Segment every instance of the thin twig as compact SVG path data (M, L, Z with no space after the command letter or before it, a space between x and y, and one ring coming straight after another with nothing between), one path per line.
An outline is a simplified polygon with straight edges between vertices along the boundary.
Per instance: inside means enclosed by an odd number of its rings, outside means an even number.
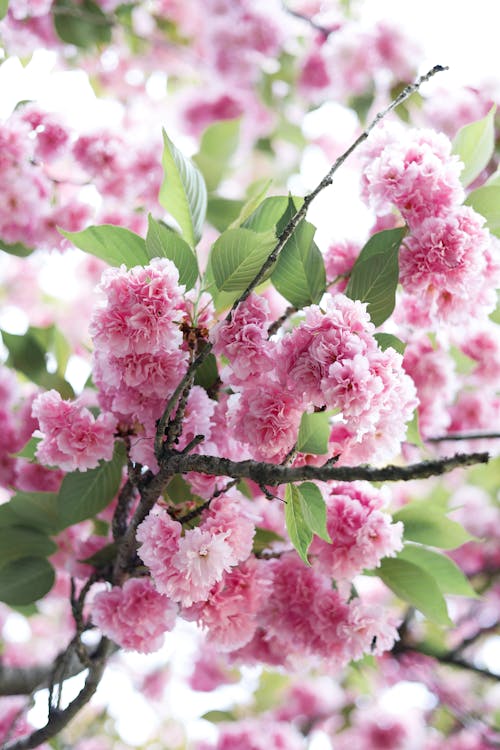
M500 439L500 433L496 432L485 432L483 433L476 432L472 433L449 433L451 434L436 437L426 438L424 442L435 443L449 441L492 439Z
M236 485L239 481L238 479L234 479L227 483L224 487L217 490L212 494L212 496L201 505L177 519L179 523L183 524L189 522L200 515L203 511L209 508L212 500L228 491L232 486Z

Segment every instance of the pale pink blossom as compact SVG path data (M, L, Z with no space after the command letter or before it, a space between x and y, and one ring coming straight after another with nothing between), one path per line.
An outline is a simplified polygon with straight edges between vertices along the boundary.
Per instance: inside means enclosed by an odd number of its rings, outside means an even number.
M227 533L212 534L199 528L190 530L180 539L178 550L171 561L164 588L166 594L175 601L179 601L183 607L188 607L197 602L204 601L208 598L213 585L222 579L224 572L230 570L234 560L233 552L227 541Z
M155 259L146 267L138 266L128 270L124 267L107 269L103 275L100 290L106 298L106 304L96 310L90 326L90 331L96 347L103 348L116 357L122 357L131 353L142 354L159 350L173 351L182 343L181 335L175 322L179 318L184 287L179 285L177 269L170 259Z
M209 510L204 514L201 527L206 531L217 534L226 534L226 540L232 550L235 563L246 560L251 553L255 531L255 518L251 517L249 511L243 503L226 495L222 495L211 501Z
M268 718L260 719L254 718L223 725L218 741L212 750L305 750L305 740L298 730L288 723L273 721Z
M324 259L326 275L328 287L331 293L344 292L348 282L348 277L361 249L359 243L353 241L346 240L332 243L324 254Z
M328 494L324 495L327 508L327 529L331 540L329 544L315 536L309 552L319 570L335 579L349 581L363 570L378 567L383 556L394 556L402 547L402 537L403 527L401 523L393 524L389 515L381 511L383 501L380 493L369 486L361 483L338 483L331 488Z
M275 343L268 341L267 330L271 322L268 301L253 292L244 302L240 303L232 315L230 322L222 321L215 326L211 333L214 354L223 355L229 360L230 371L225 378L231 383L245 383L250 378L256 378L274 368L274 354Z
M191 675L188 682L191 689L200 692L210 692L220 686L225 684L229 684L237 681L238 677L236 671L230 669L224 654L222 654L208 644L206 644L197 656Z
M163 643L165 632L174 628L178 607L166 597L158 593L148 578L133 578L127 580L122 587L113 586L111 590L98 593L93 600L92 609L92 620L101 631L124 649L137 651L143 653L150 653L159 649Z
M39 461L50 466L55 466L66 471L78 470L83 471L97 467L100 460L111 460L113 454L116 419L110 413L101 413L97 418L85 407L79 405L78 401L72 402L63 400L57 391L51 390L38 396L33 403L32 415L38 420L42 438L37 448L36 455Z
M267 563L252 558L224 574L223 579L212 588L208 600L183 610L183 616L190 620L195 620L208 630L207 640L216 647L218 651L227 652L240 648L248 643L254 635L257 625L257 615L264 600L270 593L270 581L266 573Z
M284 390L277 384L271 381L263 385L258 383L229 398L229 426L242 442L247 443L254 457L264 460L280 462L293 446L296 440L304 404L292 394Z
M450 209L463 201L464 193L459 177L462 166L457 157L451 154L451 142L443 135L430 130L407 130L405 136L387 144L377 157L366 160L363 176L365 194L377 214L387 213L394 205L399 210L411 228L417 228L423 220L429 217L445 216Z
M455 369L455 363L449 352L445 351L437 342L433 345L427 335L422 333L411 338L405 349L403 363L404 369L411 377L416 386L419 400L418 413L420 434L425 438L442 435L448 427L450 421L449 408L455 398L459 385Z
M206 600L213 585L222 579L224 571L229 571L237 561L230 545L227 540L230 532L212 533L199 527L189 530L181 537L181 525L171 519L163 509L151 514L138 526L137 539L141 543L139 555L150 569L157 589L185 607L190 607L193 603Z

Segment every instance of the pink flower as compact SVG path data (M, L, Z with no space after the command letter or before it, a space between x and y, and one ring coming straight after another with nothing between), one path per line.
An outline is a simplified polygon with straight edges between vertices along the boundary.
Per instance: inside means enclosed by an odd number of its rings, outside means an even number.
M387 213L393 205L397 207L411 228L417 228L423 220L429 217L443 216L453 207L461 203L464 195L459 176L462 166L457 157L451 154L451 142L443 135L430 130L411 130L396 141L388 143L379 155L367 162L363 177L366 191L370 203L378 215Z
M226 535L226 540L233 552L234 564L246 560L251 554L255 529L255 523L242 503L226 495L222 495L211 501L210 510L204 515L202 525L203 530Z
M203 692L211 692L221 685L233 683L239 680L234 671L230 670L224 654L221 654L207 644L199 653L196 659L192 673L189 679L189 685L192 690Z
M182 530L181 524L173 520L164 509L157 508L154 512L150 513L138 527L136 535L137 541L141 543L138 553L145 564L149 567L158 589L161 590L165 587L168 577L170 562L178 549Z
M101 629L103 633L125 649L138 651L142 653L150 653L159 649L163 642L165 632L174 629L178 607L166 597L158 593L148 578L133 578L127 580L122 587L114 587L110 590L98 593L94 599L92 607L92 619L95 625Z
M274 653L281 654L282 664L292 664L294 659L306 656L326 662L331 666L340 667L370 650L373 637L381 633L384 642L380 644L381 650L389 649L397 635L396 627L386 621L384 609L368 609L357 598L348 603L332 586L330 578L306 567L294 552L280 556L280 560L272 561L272 589L258 616L258 622L265 632L265 639Z
M213 587L206 602L196 604L182 612L186 619L196 619L200 625L208 629L208 642L214 645L218 651L232 651L245 645L253 638L257 625L257 615L264 600L270 593L269 579L266 573L267 563L251 558L246 562L224 574L222 580Z
M355 242L344 240L346 241L336 242L329 246L324 255L325 268L328 286L332 293L344 292L348 282L348 276L361 249L359 244ZM340 278L332 288L332 282L339 277L345 276L347 278Z
M115 418L110 413L102 413L96 419L88 409L75 402L63 401L58 391L52 390L38 396L33 403L32 415L38 419L43 438L37 448L36 455L40 462L68 471L78 470L83 471L96 467L100 459L107 460L112 459L116 424Z
M368 485L360 483L337 483L325 497L327 508L327 529L332 542L328 543L315 536L310 549L311 556L316 557L315 563L321 572L335 579L349 581L364 569L370 569L378 566L382 557L395 555L402 547L402 523L391 524L391 516L380 511L383 501L379 493Z
M366 305L356 301L352 301L343 295L339 294L332 298L328 298L325 313L317 306L307 307L305 322L301 324L282 340L277 359L277 369L280 382L293 392L320 407L325 405L324 384L331 366L338 360L350 359L357 354L364 354L370 346L373 350L377 346L372 335L374 328L366 311Z
M178 550L170 564L171 568L165 583L165 591L173 600L178 601L185 607L207 599L214 584L221 580L224 572L230 570L234 559L231 548L227 541L227 534L212 534L199 528L195 528L187 532L180 540Z
M114 356L121 357L131 353L140 354L155 352L159 349L170 351L178 348L182 341L181 334L175 322L180 316L184 287L179 286L177 268L169 259L155 259L146 267L138 266L127 271L123 265L120 269L108 269L104 272L100 289L106 298L106 305L96 310L90 326L90 332L97 347L104 349Z
M273 355L274 343L268 341L267 330L271 322L268 303L264 298L253 293L234 311L230 323L224 321L216 325L211 334L211 339L214 345L213 349L215 354L226 356L230 364L230 373L225 379L232 383L243 384L250 378L255 378L274 368L274 360Z
M229 416L229 426L242 442L247 443L255 457L263 460L279 462L283 459L295 443L304 406L295 396L285 391L277 384L270 381L264 385L259 383L244 390L230 397Z
M275 721L265 717L265 719L249 719L222 726L220 736L214 750L304 750L305 742L300 732L288 723Z
M151 514L139 525L137 532L137 540L142 543L139 549L139 555L150 569L157 589L187 608L196 602L207 600L212 586L222 579L224 571L228 571L237 561L227 538L230 532L212 533L199 527L187 531L181 538L181 525L171 519L165 511L161 510Z
M447 428L450 422L449 407L453 401L458 389L458 383L455 371L455 364L452 356L437 344L433 347L426 333L412 338L406 347L403 362L404 369L412 378L416 386L419 400L418 413L420 431L423 437L440 436Z

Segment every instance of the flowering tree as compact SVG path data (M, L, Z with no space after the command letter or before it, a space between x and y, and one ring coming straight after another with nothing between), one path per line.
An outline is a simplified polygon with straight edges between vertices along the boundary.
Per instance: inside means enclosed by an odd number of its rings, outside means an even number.
M19 56L50 48L58 71L85 70L97 91L120 112L120 124L88 127L33 100L19 102L1 123L2 198L0 210L4 312L0 320L4 354L0 375L1 457L0 594L3 635L0 681L0 737L6 750L40 747L124 748L93 696L106 669L129 651L150 654L179 637L179 623L189 623L199 649L188 680L193 691L208 693L241 681L252 665L259 680L252 700L204 715L219 727L214 740L189 743L195 748L308 748L320 737L330 747L478 749L499 746L496 674L484 655L500 626L497 459L489 460L498 443L500 339L496 291L500 281L499 175L495 170L495 107L488 94L468 89L425 97L427 81L446 70L439 65L417 78L418 48L395 27L383 22L367 26L348 4L228 2L224 0L138 3L0 1L4 70ZM357 174L368 224L350 236L327 236L333 204L312 225L310 211L347 167ZM332 100L353 126L316 137L315 148L332 166L310 189L296 190L300 159L312 149L301 123ZM408 684L425 691L426 701L402 715L381 698ZM160 658L138 689L160 708L169 660ZM73 273L76 291L70 300L42 293L45 265L59 266L59 286ZM189 744L168 716L158 729L160 741L174 748ZM36 729L27 716L34 695L48 694L46 720ZM82 679L76 697L66 698L62 688L76 675Z

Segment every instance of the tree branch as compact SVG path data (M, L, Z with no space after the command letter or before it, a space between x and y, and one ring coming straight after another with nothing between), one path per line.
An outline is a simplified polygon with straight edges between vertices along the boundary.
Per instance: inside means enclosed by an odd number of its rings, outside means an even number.
M423 462L407 466L391 465L381 468L367 466L339 467L328 462L320 467L308 465L297 467L291 467L249 460L235 461L215 456L192 454L188 455L174 454L168 459L168 467L172 474L179 473L183 474L193 471L209 475L251 479L259 485L278 485L308 480L327 481L346 481L365 480L374 482L389 481L405 481L442 475L458 467L465 467L480 463L487 463L489 459L488 453L474 453L470 454L457 454L451 457Z
M85 683L79 694L64 709L51 712L46 725L26 736L9 742L3 746L3 750L30 750L49 740L61 731L92 697L96 690L104 671L107 659L112 646L111 642L107 639L103 638L91 663Z

